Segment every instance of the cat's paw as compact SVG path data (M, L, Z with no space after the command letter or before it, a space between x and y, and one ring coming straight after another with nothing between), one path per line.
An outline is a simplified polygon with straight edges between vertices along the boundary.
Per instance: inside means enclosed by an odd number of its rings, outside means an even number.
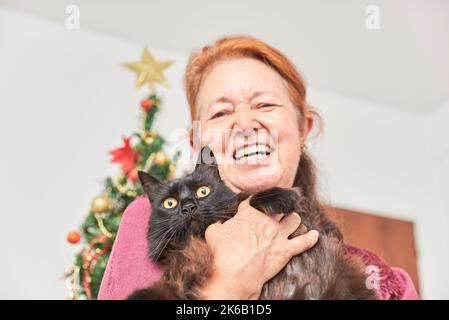
M252 196L250 200L250 205L256 209L263 212L267 214L282 213L288 214L294 211L298 211L301 205L302 199L301 192L296 188L284 188L274 187L257 193Z

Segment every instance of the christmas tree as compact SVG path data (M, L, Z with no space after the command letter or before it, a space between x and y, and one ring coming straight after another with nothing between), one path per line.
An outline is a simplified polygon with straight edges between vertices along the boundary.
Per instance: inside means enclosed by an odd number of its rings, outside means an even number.
M91 207L78 231L72 231L67 236L67 241L73 244L81 243L81 250L75 255L74 263L65 274L70 284L70 299L97 299L101 282L118 229L122 214L128 205L139 195L143 193L142 188L138 180L137 171L145 171L163 180L173 177L178 153L171 160L163 151L165 140L152 129L153 123L160 106L161 100L156 93L156 84L167 85L163 72L173 61L156 61L145 47L140 61L122 65L136 73L136 87L139 88L144 85L148 85L149 95L139 103L142 110L142 120L141 127L138 131L123 139L123 146L109 152L112 157L111 162L120 164L120 174L116 177L107 177L104 182L103 192L92 199Z

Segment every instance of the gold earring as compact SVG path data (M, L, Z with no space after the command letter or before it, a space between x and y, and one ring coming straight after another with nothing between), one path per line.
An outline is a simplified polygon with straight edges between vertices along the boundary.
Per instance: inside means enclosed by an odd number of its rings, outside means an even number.
M301 146L301 152L306 152L307 150L307 145L303 144Z

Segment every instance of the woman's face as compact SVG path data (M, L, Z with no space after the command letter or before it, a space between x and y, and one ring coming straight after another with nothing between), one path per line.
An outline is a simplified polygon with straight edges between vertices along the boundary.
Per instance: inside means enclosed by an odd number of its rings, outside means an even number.
M276 186L281 187L288 187L292 186L296 173L300 157L300 146L308 135L313 123L312 117L307 114L305 119L301 119L299 113L290 101L285 80L275 71L260 61L249 58L237 58L232 60L221 62L212 68L203 80L197 97L197 101L201 138L201 146L208 145L213 151L217 159L220 175L228 187L235 192L246 191L257 191ZM304 135L300 131L300 121L304 122Z

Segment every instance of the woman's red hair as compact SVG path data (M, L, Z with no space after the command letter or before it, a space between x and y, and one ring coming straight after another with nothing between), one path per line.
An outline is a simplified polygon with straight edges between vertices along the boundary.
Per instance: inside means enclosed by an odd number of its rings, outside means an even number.
M292 102L298 110L303 120L307 110L319 118L318 114L306 105L306 89L304 81L292 62L280 51L264 42L253 37L241 35L220 38L212 45L208 45L202 48L201 51L192 53L188 61L184 76L184 86L190 110L192 120L198 120L198 115L197 96L202 82L209 72L217 63L235 58L252 58L260 61L272 68L285 80L290 98Z

